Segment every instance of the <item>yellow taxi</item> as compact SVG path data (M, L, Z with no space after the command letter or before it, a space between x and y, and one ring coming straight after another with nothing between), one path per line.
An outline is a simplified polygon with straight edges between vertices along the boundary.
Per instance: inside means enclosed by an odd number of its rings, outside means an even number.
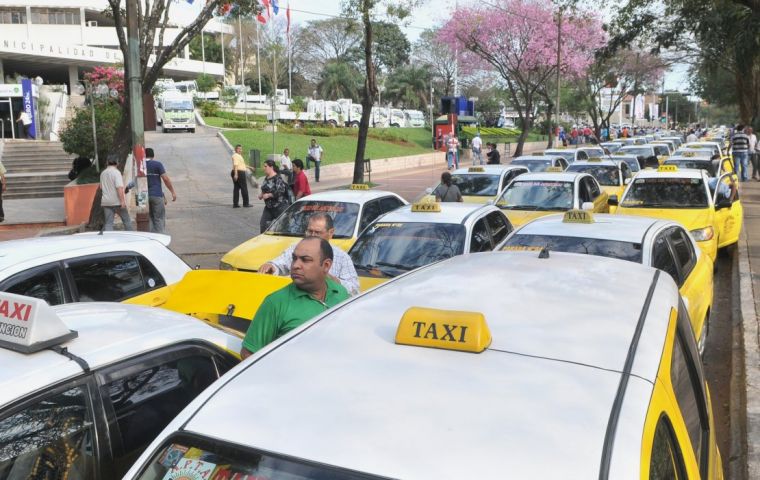
M456 169L452 173L452 183L458 187L465 203L472 203L483 204L493 201L512 179L528 171L527 167L520 165L484 165ZM426 189L426 195L420 200L424 202L435 201L434 192L436 187Z
M327 213L333 217L335 228L332 244L346 251L350 248L362 230L381 215L407 204L405 200L393 192L366 189L366 186L358 185L346 190L336 190L317 193L301 198L288 207L279 217L272 222L265 232L235 247L221 258L220 269L232 270L255 271L263 264L279 255L290 246L304 237L309 217L315 213Z
M584 161L578 161L569 166L565 172L572 172L587 173L592 175L597 180L601 187L610 197L614 195L619 199L633 176L633 175L627 162L620 160L611 160L594 157Z
M497 249L505 251L546 249L552 251L587 254L622 259L658 268L671 276L678 286L687 308L699 349L703 351L709 326L709 321L713 300L713 261L701 251L694 239L685 228L676 222L654 218L625 215L592 214L584 211L570 211L562 215L552 215L540 218L526 224L511 234Z
M549 171L541 173L532 173L524 174L512 181L497 199L495 205L504 211L512 224L516 227L536 218L554 213L575 209L580 209L605 213L609 212L608 195L600 186L596 179L592 175L585 173L568 173L560 171Z
M543 172L550 168L558 167L565 171L569 163L564 157L559 156L545 155L539 151L530 155L521 156L511 160L510 165L526 167L530 172Z
M615 213L625 215L636 215L668 219L681 223L689 230L704 253L715 261L717 249L736 243L741 231L743 220L743 209L738 195L738 180L734 173L727 173L719 177L710 178L704 170L679 169L674 165L663 165L659 169L640 172L629 185L624 194ZM618 203L612 198L612 204Z
M462 254L491 251L514 229L504 213L494 205L478 205L453 202L432 202L405 206L385 215L365 229L348 252L359 276L360 290L364 291L397 276L425 265Z
M168 425L135 462L124 480L219 479L365 480L384 479L612 479L617 480L688 479L721 480L723 476L710 393L686 311L673 278L653 268L616 259L556 252L494 252L449 258L401 276L329 310L255 353L210 387ZM599 281L624 278L627 282Z

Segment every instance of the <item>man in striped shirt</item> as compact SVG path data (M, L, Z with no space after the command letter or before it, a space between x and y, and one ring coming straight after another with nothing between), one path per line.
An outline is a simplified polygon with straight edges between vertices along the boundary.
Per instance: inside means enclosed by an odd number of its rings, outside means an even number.
M748 164L748 158L750 139L746 133L743 125L738 125L731 140L731 150L733 158L735 171L739 177L741 182L745 182L749 179Z

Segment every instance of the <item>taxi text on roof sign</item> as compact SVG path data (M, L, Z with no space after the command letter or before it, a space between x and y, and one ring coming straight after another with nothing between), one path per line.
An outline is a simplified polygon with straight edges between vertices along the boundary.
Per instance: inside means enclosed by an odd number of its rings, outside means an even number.
M419 213L426 212L432 212L434 213L441 212L441 208L440 203L434 202L422 202L413 204L411 208L411 212L415 212Z
M587 224L594 223L593 213L583 210L570 210L565 213L563 219L563 223L580 223Z
M662 165L658 167L657 171L662 172L675 172L679 171L677 165Z
M564 171L561 167L557 166L553 166L546 169L546 172L555 173L560 173Z
M69 340L76 337L77 333L68 329L52 308L44 300L3 292L0 295L0 347L26 353L32 353Z
M349 190L369 190L369 185L365 184L351 184L349 188L351 189Z
M479 173L485 172L485 168L481 166L474 166L468 168L468 172L481 172Z
M395 343L399 344L479 353L487 349L491 342L491 334L483 314L476 312L442 310L422 307L411 307L404 313L398 326L395 338Z

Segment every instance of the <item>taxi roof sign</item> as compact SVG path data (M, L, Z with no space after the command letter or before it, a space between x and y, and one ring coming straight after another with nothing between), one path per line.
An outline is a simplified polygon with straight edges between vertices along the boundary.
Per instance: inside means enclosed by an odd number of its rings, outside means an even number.
M485 172L485 168L481 166L473 166L468 168L468 172L481 172L479 173Z
M602 158L600 157L591 157L586 161L591 162L601 162L602 160Z
M544 152L540 152L541 151L537 152L533 152L532 155L535 156L543 156L544 154Z
M440 203L436 202L419 202L421 203L416 203L411 206L411 212L420 213L436 213L441 212L441 208Z
M588 211L575 209L566 211L563 218L563 223L575 223L590 224L594 222L593 214Z
M399 323L395 338L397 344L480 353L489 347L492 339L491 334L483 314L478 312L444 310L421 307L410 307L403 315Z
M557 166L551 166L553 167L548 167L546 170L546 172L555 173L560 173L564 171L561 167Z
M349 188L351 190L369 190L369 185L365 184L351 184Z
M666 165L660 165L657 170L659 172L677 172L678 170L678 165L668 164Z
M1 292L0 297L0 347L24 353L33 353L64 342L77 337L77 332L70 330L47 303L41 299Z

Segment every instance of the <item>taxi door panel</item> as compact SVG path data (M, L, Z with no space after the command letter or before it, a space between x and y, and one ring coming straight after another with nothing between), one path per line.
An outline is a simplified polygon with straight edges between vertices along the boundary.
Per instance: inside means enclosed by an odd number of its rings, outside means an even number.
M720 248L736 243L738 241L741 231L743 219L743 208L739 198L739 193L737 192L736 197L733 201L730 208L716 209L715 214L715 223L718 246ZM733 173L726 173L720 177L719 182L729 186L733 180L735 186L739 184L737 175ZM713 199L715 205L718 200L719 188L716 188Z

